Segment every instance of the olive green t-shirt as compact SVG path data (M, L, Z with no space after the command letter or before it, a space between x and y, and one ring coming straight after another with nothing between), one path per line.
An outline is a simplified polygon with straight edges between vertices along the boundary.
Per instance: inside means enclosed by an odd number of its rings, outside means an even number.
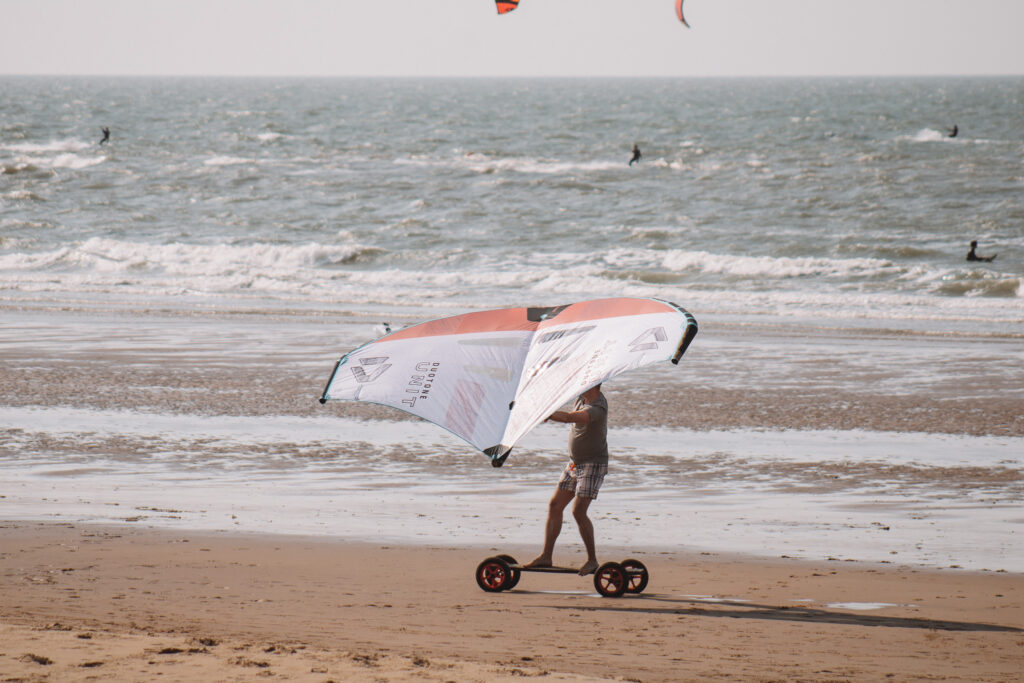
M577 464L589 463L608 464L607 431L608 403L603 394L599 394L597 398L591 404L586 404L580 396L573 405L574 411L585 410L590 416L590 421L586 424L573 424L569 435L569 449L571 460Z

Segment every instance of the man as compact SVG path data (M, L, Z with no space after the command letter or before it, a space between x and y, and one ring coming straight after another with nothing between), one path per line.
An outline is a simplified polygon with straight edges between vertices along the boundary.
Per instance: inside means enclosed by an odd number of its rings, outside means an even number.
M553 548L562 526L564 508L575 499L572 511L587 552L587 562L578 570L581 576L593 573L598 569L593 526L587 514L590 504L597 496L607 471L608 453L606 436L608 407L607 401L597 385L580 395L575 401L572 412L558 411L549 416L547 420L572 424L569 439L570 462L562 473L555 492L549 503L543 552L526 567L552 567Z
M640 150L637 144L634 144L632 152L632 157L628 165L631 166L635 163L640 161L642 155Z
M108 143L110 139L110 128L105 126L101 128L102 134L103 132L103 137L99 143L101 145Z
M981 256L976 254L977 242L975 239L970 242L970 249L967 255L966 260L969 262L992 262L996 257L996 255L988 256Z

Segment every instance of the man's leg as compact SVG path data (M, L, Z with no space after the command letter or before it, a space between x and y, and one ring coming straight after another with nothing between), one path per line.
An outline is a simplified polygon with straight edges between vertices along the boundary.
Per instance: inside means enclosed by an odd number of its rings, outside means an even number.
M586 549L588 557L587 562L578 570L581 576L593 573L598 569L593 525L587 514L589 506L593 499L577 496L573 508L573 514Z
M550 500L545 530L545 540L542 554L524 566L539 567L552 566L553 550L563 522L563 511L576 494L573 492L558 488Z

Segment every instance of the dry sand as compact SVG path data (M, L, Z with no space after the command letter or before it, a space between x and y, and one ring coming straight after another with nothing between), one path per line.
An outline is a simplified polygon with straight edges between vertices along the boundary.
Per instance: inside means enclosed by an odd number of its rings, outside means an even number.
M614 599L597 597L588 578L527 573L515 590L494 595L478 589L472 575L477 563L497 548L400 547L292 537L163 532L150 529L9 522L0 525L0 681L168 680L449 681L544 680L741 681L1020 681L1024 670L1024 578L1017 574L920 569L845 562L809 563L785 558L763 561L703 554L638 553L651 571L651 582L645 595ZM524 558L531 549L501 548ZM624 559L607 550L604 558Z

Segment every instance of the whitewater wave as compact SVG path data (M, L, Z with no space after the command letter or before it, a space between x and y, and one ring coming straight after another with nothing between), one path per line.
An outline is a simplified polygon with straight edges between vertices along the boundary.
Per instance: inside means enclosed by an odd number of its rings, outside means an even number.
M1024 278L1014 277L1007 277L996 273L986 272L970 271L965 273L959 272L944 276L934 288L935 293L948 296L985 297L1005 297L1024 298Z
M5 199L19 201L46 201L45 198L35 193L28 190L13 190L15 191L8 192L1 196Z
M35 143L25 142L4 144L0 144L0 150L5 150L20 154L46 154L58 152L77 152L92 148L96 146L95 142L91 143L76 139L65 139L61 140L54 140L44 143Z
M213 281L219 278L262 277L296 283L343 279L369 283L374 277L386 284L404 283L419 290L472 288L534 288L543 291L556 282L575 291L604 290L632 283L639 287L690 286L736 288L749 291L779 288L813 291L819 287L871 287L945 296L1021 297L1021 278L984 269L952 268L948 269L901 265L887 259L744 256L699 251L613 248L597 257L590 252L479 253L472 249L454 248L442 253L392 254L388 249L355 241L343 244L304 243L298 244L197 244L183 243L153 244L94 237L81 243L48 250L0 252L0 271L14 280L52 279L53 271L77 273L83 281L113 273L132 274L142 277L157 275Z
M318 310L399 310L413 317L429 311L451 312L516 305L553 305L573 300L611 296L655 297L675 301L695 310L762 319L768 316L844 321L863 326L877 320L902 321L927 320L1024 330L1024 289L1018 275L959 264L946 267L903 264L897 260L863 257L850 258L741 256L697 250L620 247L598 251L481 250L453 241L448 247L418 250L379 246L343 229L334 243L146 243L139 241L96 237L58 247L43 248L36 242L0 242L0 298L56 301L70 305L83 300L128 301L145 308L161 301L172 307L201 304L213 310L253 305Z
M915 142L945 142L955 140L951 138L947 134L933 129L926 128L920 130L912 136L904 136L903 139Z
M242 274L247 276L300 277L308 276L311 269L327 269L370 262L387 252L381 248L359 245L326 245L315 243L288 245L259 243L250 245L209 245L177 243L156 245L99 238L92 238L78 245L46 251L0 254L0 271L6 271L14 278L16 272L76 271L87 279L89 274L128 273L158 273L186 277L215 278Z
M742 278L767 278L778 279L815 277L836 278L859 278L885 276L899 276L907 270L887 260L866 258L838 259L811 257L780 257L723 255L700 251L686 251L674 250L665 254L662 261L663 267L673 272L696 272Z
M83 156L68 151L50 156L30 156L25 153L6 160L0 159L0 173L7 175L13 175L23 173L47 172L56 169L66 169L79 170L100 164L108 160L106 156Z
M241 157L225 156L216 156L204 160L203 164L206 166L224 166L244 164L252 164L257 163L255 159Z
M620 160L569 161L541 158L519 157L492 158L481 153L466 153L465 155L444 159L436 159L425 157L400 158L395 160L395 164L445 167L463 170L479 174L490 174L502 172L555 175L577 173L591 173L623 168L626 164Z
M53 168L82 169L100 164L107 160L107 156L88 157L84 157L71 153L65 153L52 158L53 159L37 160L43 162L43 165L48 165Z

